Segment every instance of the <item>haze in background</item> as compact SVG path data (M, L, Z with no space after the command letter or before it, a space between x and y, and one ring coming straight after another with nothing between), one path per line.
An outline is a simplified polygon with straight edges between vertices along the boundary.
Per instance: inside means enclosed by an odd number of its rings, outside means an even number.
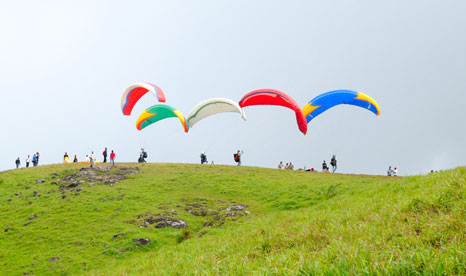
M65 151L82 159L94 149L100 159L104 147L116 150L117 162L136 162L143 144L149 155L148 162L200 163L200 151L206 151L210 163L234 165L233 154L238 149L245 150L243 165L275 168L280 161L294 163L295 167L320 168L323 160L329 162L331 155L336 154L339 161L338 172L351 173L385 174L389 165L398 167L401 176L466 165L466 136L464 103L466 99L466 1L458 1L289 1L213 1L11 1L3 4L0 13L0 92L2 97L0 112L0 170L13 168L15 159L21 157L22 166L27 155L39 151L41 164L61 163ZM138 81L153 82L163 89L169 103L186 115L199 102L212 97L224 97L237 101L249 91L261 88L274 88L288 93L302 106L318 94L335 89L352 89L368 94L379 103L382 112L378 118L366 110L350 106L339 106L311 121L306 137L299 132L294 113L286 108L269 106L244 108L249 121L243 122L238 114L228 113L210 117L198 123L186 135L176 118L164 120L141 131L136 131L135 122L141 111L156 103L152 95L146 95L136 106L131 117L123 116L120 109L121 96L127 86Z

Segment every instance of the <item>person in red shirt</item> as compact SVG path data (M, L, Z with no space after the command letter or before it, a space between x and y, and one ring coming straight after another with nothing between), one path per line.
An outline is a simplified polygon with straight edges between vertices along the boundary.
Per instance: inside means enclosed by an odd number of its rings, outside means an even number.
M115 154L113 150L112 149L110 156L110 166L112 167L114 164L114 160L116 155Z

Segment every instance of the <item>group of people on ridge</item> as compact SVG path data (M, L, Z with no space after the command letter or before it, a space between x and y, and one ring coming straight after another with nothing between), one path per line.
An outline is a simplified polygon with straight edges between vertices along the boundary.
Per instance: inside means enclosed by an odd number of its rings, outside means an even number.
M111 157L110 158L110 166L113 166L114 164L115 159L116 155L114 151L112 149L110 155L108 156L108 151L106 147L102 153L103 157L103 163L106 163L107 161L107 157ZM95 164L97 160L97 158L94 152L92 150L90 155L85 155L85 161L83 162L89 162L92 168ZM66 151L63 157L64 162L66 162L69 160L69 156L67 152ZM73 162L74 163L80 162L79 161L77 155L74 155Z
M278 169L289 169L293 170L294 169L294 165L290 162L291 163L286 163L286 165L284 166L282 161L280 161L280 162L278 165ZM337 168L337 160L335 155L333 155L330 163L332 167L332 172L335 172ZM324 160L322 164L322 172L329 172L329 168L325 160ZM314 172L315 170L314 168L306 169L306 167L303 168L305 169L297 169L307 171Z
M201 164L208 164L207 156L205 152L201 152L200 156L201 162ZM214 165L215 164L214 161L211 161L211 165Z
M294 170L294 164L293 166L292 162L288 163L287 162L284 166L282 161L281 160L280 163L278 165L278 169L285 169Z
M110 158L110 166L114 166L115 159L116 155L114 151L115 150L111 150L111 152L109 156ZM107 148L106 146L102 154L103 156L103 163L106 163L107 162L107 158L108 154ZM95 162L95 159L94 160Z
M243 149L242 151L238 150L237 152L233 154L234 160L237 164L239 166L241 166L241 158L244 153ZM207 156L205 152L201 152L200 157L201 164L208 164ZM211 164L214 165L214 161L212 161Z
M337 160L335 155L333 155L331 159L330 165L332 166L332 172L334 173L336 171L337 167ZM325 160L324 160L322 164L322 172L329 172L329 168Z
M102 153L103 157L103 163L107 163L107 157L109 157L110 162L110 166L114 166L115 159L116 155L113 149L108 156L108 151L106 147ZM38 166L40 154L36 152L31 159L30 155L28 155L25 161L26 167L30 167L29 166L32 161L33 166ZM97 160L93 150L90 155L86 155L86 159L85 162L89 162L92 168L95 164ZM244 152L243 150L238 150L234 155L234 160L237 164L237 166L241 166L241 159ZM282 160L278 165L278 169L283 169L294 170L294 165L290 162L283 165ZM138 161L140 163L145 163L148 155L142 146L140 154ZM397 176L398 172L397 167L389 166L387 172L387 176ZM332 172L335 172L337 168L337 160L334 154L331 159L330 164L332 167ZM200 156L201 164L208 164L207 156L205 152L201 152ZM322 172L329 172L330 169L327 164L325 159L322 164ZM21 165L21 161L19 157L15 161L16 168L19 168ZM66 151L63 157L64 161L68 161L69 156ZM77 163L78 159L77 155L74 155L73 163ZM304 168L305 171L315 171L314 168L308 169ZM212 160L212 166L214 163Z
M30 162L34 166L38 166L39 162L39 158L40 156L39 152L36 152L31 159L30 155L28 155L25 161L26 167L30 167ZM97 159L93 151L92 151L90 155L86 155L85 160L85 162L89 162L92 168L97 160ZM115 159L116 155L113 150L112 150L109 156L110 158L110 166L113 166L114 164ZM102 154L103 154L103 163L107 162L108 153L107 148L105 148ZM19 168L21 165L21 161L19 157L18 157L15 162L16 168ZM63 157L63 160L69 162L69 156L67 152L66 151ZM74 155L73 163L77 163L78 159L77 155Z
M39 159L40 155L39 152L36 152L31 159L30 155L29 154L25 160L26 167L30 167L29 166L32 161L32 164L34 167L38 165L39 163ZM19 168L21 165L21 161L19 156L15 161L16 168Z
M394 167L392 170L392 166L389 166L388 170L387 171L387 176L397 176L398 171L397 167Z

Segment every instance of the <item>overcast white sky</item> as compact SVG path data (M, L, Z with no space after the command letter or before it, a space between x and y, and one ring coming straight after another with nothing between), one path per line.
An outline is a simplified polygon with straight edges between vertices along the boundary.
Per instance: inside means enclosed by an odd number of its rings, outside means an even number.
M0 113L0 170L13 168L18 155L23 163L27 155L39 150L42 164L59 163L65 151L81 159L93 149L100 155L105 146L116 151L118 161L136 161L141 144L148 150L150 162L171 162L198 163L200 151L206 151L209 161L233 165L233 154L238 148L245 151L243 165L275 168L279 161L293 162L296 167L320 167L324 158L328 162L332 154L338 155L340 172L384 174L389 165L397 166L402 176L466 165L466 112L464 107L466 92L466 1L187 1L16 1L2 2L0 10L0 92L2 97ZM131 117L123 116L120 109L121 96L127 86L138 81L153 82L163 89L169 103L186 115L198 103L211 97L223 97L237 101L249 91L261 88L274 88L288 93L302 106L318 94L335 89L351 89L367 93L380 104L380 117L358 107L338 106L310 122L306 137L299 132L293 111L281 107L265 106L244 108L249 120L243 123L238 114L228 113L210 117L200 122L186 135L176 118L164 120L141 131L136 131L135 122L140 112L156 102L147 94L136 106Z

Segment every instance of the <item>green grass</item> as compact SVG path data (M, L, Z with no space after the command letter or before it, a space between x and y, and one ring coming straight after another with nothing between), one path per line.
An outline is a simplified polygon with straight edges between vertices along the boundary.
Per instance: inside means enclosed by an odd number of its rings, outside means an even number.
M68 191L64 200L52 182L56 173L61 177L78 171L83 165L49 165L0 173L0 275L73 275L77 274L98 275L441 275L466 275L466 168L462 167L453 170L421 176L399 178L378 176L327 174L245 167L187 165L183 164L142 164L140 173L112 186L98 183L94 185L82 184L83 189L78 196ZM186 229L138 227L142 219L137 217L148 213L174 213L176 218L186 221L188 225ZM188 207L198 211L197 206L201 206L210 213L228 214L224 207L246 203L249 215L230 217L217 221L211 216L196 216L186 211ZM152 243L144 246L136 245L132 240L136 238L150 238ZM126 233L124 237L112 238L116 233ZM38 178L46 179L46 183L36 184ZM35 190L40 196L32 197Z

